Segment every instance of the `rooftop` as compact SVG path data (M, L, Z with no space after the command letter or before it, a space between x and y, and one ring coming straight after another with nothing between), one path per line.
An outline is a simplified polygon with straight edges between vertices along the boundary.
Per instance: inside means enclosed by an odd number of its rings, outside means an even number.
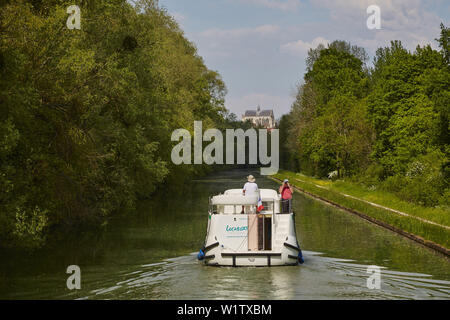
M250 117L263 116L270 117L274 115L273 111L272 109L264 110L260 110L260 107L258 106L257 110L249 110L245 111L244 117Z

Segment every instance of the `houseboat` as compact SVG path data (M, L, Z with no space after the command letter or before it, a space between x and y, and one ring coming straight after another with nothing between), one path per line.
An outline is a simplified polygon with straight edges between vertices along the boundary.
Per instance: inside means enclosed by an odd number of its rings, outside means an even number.
M222 194L210 197L206 240L203 247L198 254L198 258L206 265L239 267L244 266L272 266L295 265L303 262L302 252L298 243L295 228L295 215L291 208L287 213L281 212L281 197L275 190L267 189L261 189L254 195L243 195L242 189L229 189Z

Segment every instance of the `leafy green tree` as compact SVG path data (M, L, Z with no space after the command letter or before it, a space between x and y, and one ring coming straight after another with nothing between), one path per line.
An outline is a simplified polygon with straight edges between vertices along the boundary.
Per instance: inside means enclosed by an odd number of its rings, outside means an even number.
M441 23L441 35L438 40L441 51L433 50L430 45L417 47L413 53L404 48L400 41L392 41L389 47L377 49L372 68L366 66L367 56L363 49L342 41L334 41L326 48L322 46L310 50L307 59L307 71L304 84L299 87L296 99L289 115L283 118L281 124L287 137L281 148L284 159L294 159L295 165L286 160L282 164L311 175L324 176L331 171L337 170L340 177L347 177L392 191L404 199L429 206L449 204L449 181L450 177L449 144L450 67L448 61L449 30Z
M154 1L142 0L131 3L125 0L80 1L82 30L69 30L66 26L67 15L66 9L73 2L61 0L14 0L3 5L0 15L0 131L2 139L0 143L0 244L5 245L20 245L30 247L42 245L49 230L60 225L75 226L82 223L99 223L115 212L133 209L137 200L150 197L156 192L211 169L204 166L175 166L170 159L172 130L185 127L192 132L194 120L203 120L205 128L223 126L226 110L224 106L225 86L219 74L208 69L192 44L184 37L183 32L171 16Z
M366 119L365 112L365 104L359 100L367 94L368 86L368 75L364 68L365 53L363 49L341 41L335 41L326 49L319 47L309 52L308 65L308 71L305 76L305 84L299 87L297 98L293 105L289 121L285 120L283 124L289 123L287 145L282 151L286 154L288 149L297 150L286 157L292 159L297 159L299 169L313 175L325 176L330 172L336 170L343 176L351 174L367 164L371 148L372 130ZM292 139L297 140L293 144Z

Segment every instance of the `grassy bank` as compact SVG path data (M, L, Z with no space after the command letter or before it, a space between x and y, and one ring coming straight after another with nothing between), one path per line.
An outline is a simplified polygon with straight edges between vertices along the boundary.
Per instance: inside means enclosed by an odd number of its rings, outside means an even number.
M277 174L272 177L279 179L289 179L291 184L296 187L313 195L338 205L369 217L400 231L413 235L419 240L423 239L424 244L430 241L438 245L447 249L447 254L450 247L450 212L448 208L440 207L435 208L423 207L406 202L399 199L393 194L380 190L370 190L354 183L339 180L334 182L327 180L316 179L302 174L281 170ZM428 243L432 248L433 244ZM384 209L378 206L384 206ZM392 211L396 210L400 212Z

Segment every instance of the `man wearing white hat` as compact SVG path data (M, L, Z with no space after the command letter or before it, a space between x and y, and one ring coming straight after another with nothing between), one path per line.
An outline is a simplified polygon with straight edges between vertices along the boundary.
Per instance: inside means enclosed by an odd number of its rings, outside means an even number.
M255 183L255 179L253 175L251 175L247 176L247 184L246 182L243 188L243 194L246 195L253 195L258 194L259 196L259 190L257 184ZM244 213L244 206L242 206L242 212L240 213Z
M246 183L245 184L243 190L244 195L250 195L255 193L258 192L258 187L256 183L255 184L255 179L252 174L247 177L248 182Z
M258 229L259 224L258 220L260 220L256 214L249 214L248 217L248 249L251 251L259 251L259 227ZM255 183L255 179L253 175L249 175L245 184L243 188L243 193L245 196L258 195L258 200L259 198L259 190L257 184ZM242 215L244 212L244 206L242 206ZM258 201L259 206L259 200Z

